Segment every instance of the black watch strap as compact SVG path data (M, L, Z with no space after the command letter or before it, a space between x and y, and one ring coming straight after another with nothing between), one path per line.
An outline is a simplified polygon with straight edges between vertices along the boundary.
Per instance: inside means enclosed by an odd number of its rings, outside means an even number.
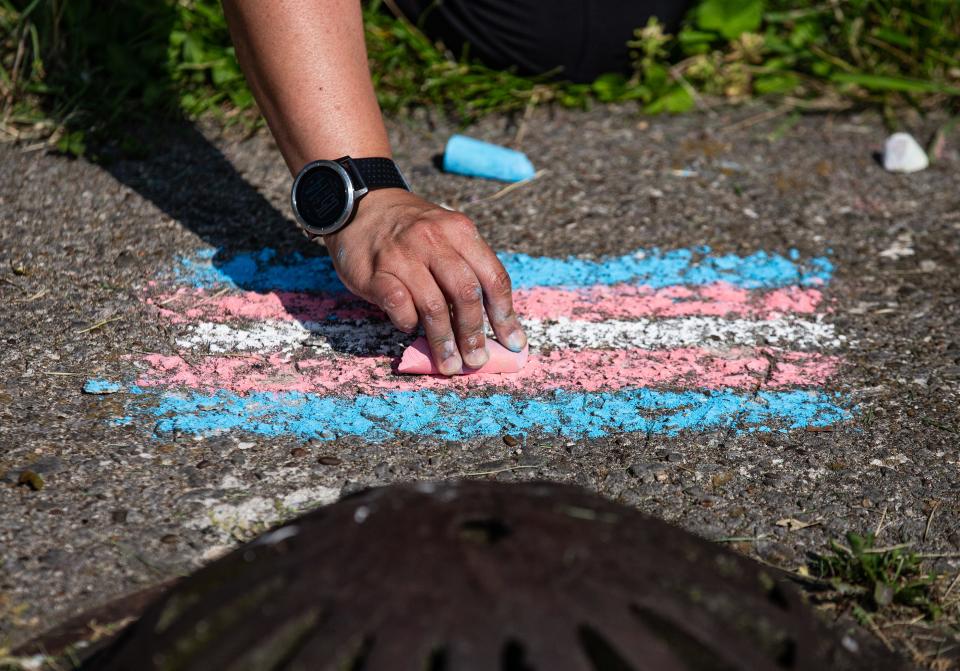
M368 190L387 188L401 188L409 191L410 188L394 161L388 158L374 157L372 158L346 159L350 161ZM350 174L349 166L345 165L345 166Z

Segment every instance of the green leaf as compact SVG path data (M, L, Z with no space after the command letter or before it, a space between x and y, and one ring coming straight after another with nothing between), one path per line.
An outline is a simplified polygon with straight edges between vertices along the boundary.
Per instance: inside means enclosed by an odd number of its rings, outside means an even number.
M231 58L220 58L213 65L211 73L212 81L216 86L220 86L241 78L242 74L235 61Z
M83 130L78 130L66 133L59 139L56 146L59 151L76 157L80 157L86 152L85 134Z
M829 76L832 70L832 66L828 62L824 61L816 61L811 67L812 72L818 77L825 78Z
M696 10L697 27L705 30L718 32L727 39L734 39L745 32L755 32L760 26L763 18L764 4L763 0L704 0Z
M602 75L595 80L592 85L593 92L601 102L611 102L621 98L626 88L626 79L623 75L616 73L609 73Z
M203 42L196 35L187 35L183 45L183 55L185 63L194 64L204 63L206 59Z
M915 48L915 38L889 28L882 26L874 28L871 32L872 35L888 43L902 47L907 49L911 49Z
M758 94L762 95L771 94L787 94L796 89L800 82L799 78L793 73L786 73L769 75L760 77L754 80L753 85L754 91Z
M254 104L254 100L252 94L246 86L242 86L230 92L230 100L234 106L240 109L246 109L250 107Z
M800 49L813 42L822 35L822 28L819 24L811 22L798 22L789 35L789 45L795 49Z
M689 91L684 86L676 85L658 98L645 107L645 111L650 114L659 114L664 112L673 113L679 113L687 111L692 108L694 104L694 100Z
M684 54L691 55L703 53L707 53L711 48L712 43L718 40L719 36L713 32L699 31L685 26L677 35L677 39Z
M851 84L875 91L893 91L911 93L941 93L953 95L960 95L960 88L936 82L910 78L885 75L876 75L860 73L836 72L830 78L832 82L840 84Z
M644 68L644 83L648 88L657 93L667 88L670 82L669 70L661 64L651 64Z

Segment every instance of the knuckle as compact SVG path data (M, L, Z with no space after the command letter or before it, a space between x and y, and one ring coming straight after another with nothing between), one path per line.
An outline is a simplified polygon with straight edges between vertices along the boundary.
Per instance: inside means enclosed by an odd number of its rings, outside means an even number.
M506 270L501 268L501 269L495 272L492 281L493 291L499 296L506 296L512 293L512 280Z
M429 247L434 247L443 243L443 236L442 229L432 221L427 219L419 219L410 229L415 239L412 244L414 245L414 249L421 248L425 245Z
M479 304L482 300L482 288L477 282L467 281L459 284L456 289L456 294L460 303L470 306Z
M475 227L474 222L465 214L458 212L451 212L445 216L445 222L447 226L451 226L462 229L473 230Z
M423 305L423 316L429 320L436 320L448 315L448 308L446 304L438 301L429 301Z
M448 334L437 334L427 338L429 344L432 350L444 353L449 352L453 345L452 337Z
M473 329L461 337L467 349L472 350L479 349L483 347L485 339L484 335L480 329Z
M389 310L394 310L403 307L407 301L407 292L398 287L394 287L385 291L381 296L382 305Z

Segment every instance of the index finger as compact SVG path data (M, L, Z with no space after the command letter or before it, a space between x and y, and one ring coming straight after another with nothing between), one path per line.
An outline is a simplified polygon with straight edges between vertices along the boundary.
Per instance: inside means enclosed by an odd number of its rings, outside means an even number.
M505 267L489 246L477 237L470 251L463 256L472 267L482 287L485 305L490 322L499 342L512 351L519 352L527 343L527 338L514 309L512 298L512 281Z

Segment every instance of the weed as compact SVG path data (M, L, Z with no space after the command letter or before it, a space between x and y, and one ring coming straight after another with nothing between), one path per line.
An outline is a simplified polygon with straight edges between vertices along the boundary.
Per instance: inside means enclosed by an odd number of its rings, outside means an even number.
M829 580L838 594L852 598L862 606L877 611L894 604L918 608L931 618L936 617L940 610L931 598L930 588L935 576L923 573L921 569L922 558L908 551L905 546L876 547L873 533L862 536L851 532L846 536L849 546L831 541L831 553L814 555L811 569L821 578Z
M960 2L942 0L699 0L676 35L667 34L655 20L639 28L629 44L634 72L604 74L591 84L562 82L562 71L534 78L486 67L463 54L449 55L409 23L392 17L377 0L371 0L363 7L372 73L382 107L390 113L421 105L441 109L466 122L491 112L512 112L549 102L574 108L599 103L636 101L647 113L682 112L717 98L738 101L760 96L785 97L792 108L818 110L874 105L889 111L905 104L920 109L960 104ZM237 64L218 0L127 0L106 11L94 0L0 0L0 130L9 138L29 141L44 140L69 154L82 155L121 123L129 126L162 115L195 116L212 113L227 121L255 119L253 99ZM115 142L122 148L137 143L122 136Z

